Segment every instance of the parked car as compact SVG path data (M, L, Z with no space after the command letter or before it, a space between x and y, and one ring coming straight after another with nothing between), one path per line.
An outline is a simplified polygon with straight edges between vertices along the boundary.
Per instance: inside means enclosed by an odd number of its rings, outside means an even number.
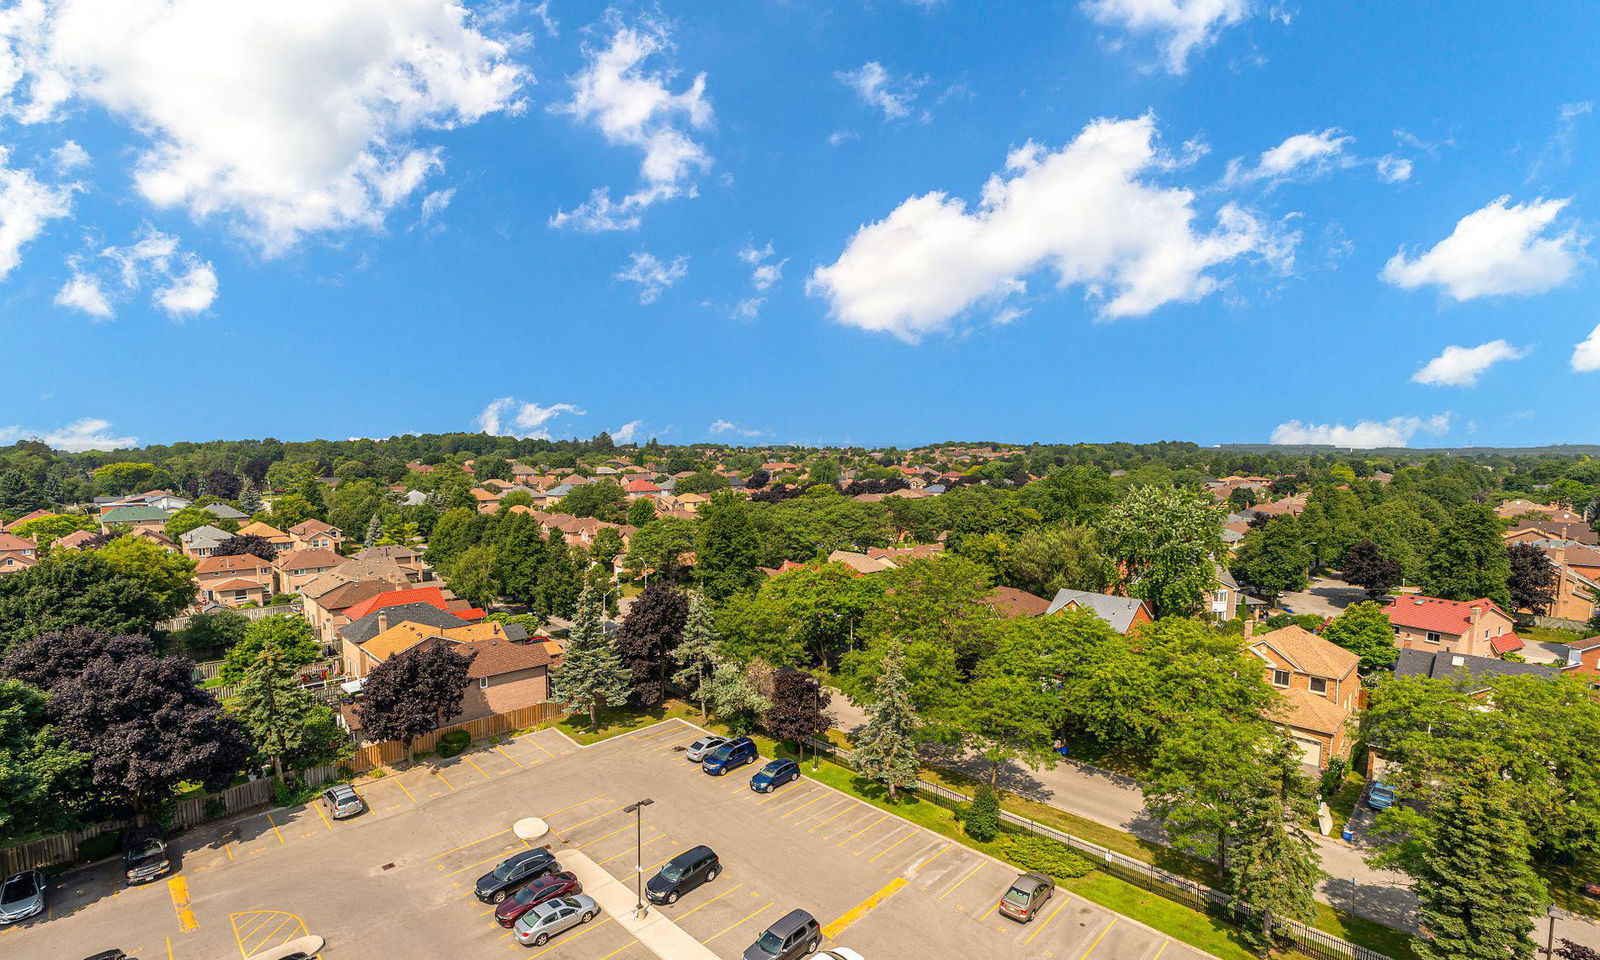
M354 788L340 783L322 792L321 799L332 819L337 820L355 816L366 811L367 806Z
M711 735L700 738L690 744L686 751L686 757L689 761L698 763L703 761L710 752L728 741L727 738Z
M316 935L307 935L276 946L250 956L247 960L315 960L326 945L324 938Z
M128 832L122 839L122 845L125 879L130 885L148 882L163 876L171 870L171 864L161 831L152 827L141 827Z
M720 873L722 868L717 854L708 846L701 845L681 853L665 863L657 873L646 883L646 895L651 902L659 904L673 904L682 896L704 883L714 880Z
M1054 880L1043 874L1029 871L1019 875L1001 899L999 905L999 914L1026 924L1036 918L1054 893Z
M41 913L45 907L45 880L42 871L32 869L8 877L0 887L0 924L16 923Z
M502 927L511 928L520 917L533 907L558 897L575 895L582 892L582 885L571 872L560 872L546 875L525 885L501 903L495 910L495 919Z
M780 786L798 779L800 775L799 767L793 760L777 759L769 762L751 778L750 786L753 791L761 793L769 793Z
M1380 782L1375 782L1368 787L1366 803L1369 808L1376 810L1383 810L1392 806L1397 801L1397 794L1393 788Z
M720 776L738 767L754 761L758 758L758 749L751 738L741 737L721 744L705 757L702 763L702 770L709 775Z
M820 926L813 916L804 910L796 909L775 922L752 944L743 952L743 960L791 960L809 955L817 950L821 940Z
M136 960L120 949L114 949L103 951L85 959L87 960Z
M851 949L842 947L833 947L822 951L817 955L820 960L865 960L861 954Z
M542 946L552 937L572 927L589 922L601 912L599 905L586 894L555 899L536 906L518 919L512 930L519 942L525 945Z
M513 888L546 874L561 871L560 865L546 849L534 849L519 853L501 862L493 869L479 878L475 884L474 893L481 901L499 904L505 900Z

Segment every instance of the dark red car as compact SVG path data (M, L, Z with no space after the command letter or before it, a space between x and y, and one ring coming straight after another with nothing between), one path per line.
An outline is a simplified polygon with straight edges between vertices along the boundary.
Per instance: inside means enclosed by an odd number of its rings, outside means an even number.
M523 887L502 902L495 910L495 919L502 927L511 928L522 915L535 906L557 897L574 895L582 892L582 885L572 872L558 872L541 877Z

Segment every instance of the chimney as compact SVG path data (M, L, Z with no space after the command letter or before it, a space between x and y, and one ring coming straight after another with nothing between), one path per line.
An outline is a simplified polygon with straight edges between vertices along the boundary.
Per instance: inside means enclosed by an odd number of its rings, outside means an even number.
M379 609L377 620L377 626L379 634L385 631L389 628L389 620L387 608Z
M1247 618L1244 623L1243 631L1243 635L1246 639L1250 639L1253 635L1255 630L1255 620Z

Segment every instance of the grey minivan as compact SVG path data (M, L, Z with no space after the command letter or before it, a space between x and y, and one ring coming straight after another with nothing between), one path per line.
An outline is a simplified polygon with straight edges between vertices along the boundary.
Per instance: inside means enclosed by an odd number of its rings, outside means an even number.
M513 931L518 941L524 945L541 946L554 936L572 927L589 922L601 912L599 905L589 896L580 894L572 896L557 898L535 906L516 921Z
M684 894L707 882L714 880L721 871L720 859L709 846L701 845L681 853L665 863L654 877L647 882L645 892L650 902L658 904L674 904Z
M796 909L775 922L751 945L743 952L743 960L792 960L809 955L817 950L821 941L820 926L813 916L804 910Z

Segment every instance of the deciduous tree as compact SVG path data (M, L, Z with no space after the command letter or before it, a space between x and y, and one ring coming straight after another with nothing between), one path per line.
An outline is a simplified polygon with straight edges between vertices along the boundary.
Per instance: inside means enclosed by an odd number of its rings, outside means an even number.
M1213 563L1223 554L1219 509L1206 493L1173 487L1145 486L1133 489L1111 508L1100 527L1102 545L1109 557L1119 564L1127 593L1150 601L1158 617L1195 615L1213 586Z
M405 744L408 762L414 761L414 742L416 738L439 728L459 712L468 681L468 672L475 653L461 653L451 643L437 642L397 654L375 667L366 678L362 695L356 707L363 733L372 740L400 740Z
M1393 625L1383 606L1373 602L1364 602L1351 605L1329 623L1322 634L1325 639L1361 657L1359 669L1364 676L1391 667L1398 656Z
M278 548L265 537L257 534L235 534L220 542L213 551L213 556L252 555L269 562L276 558Z
M688 600L684 594L659 581L649 585L635 600L614 636L615 649L630 672L634 699L642 705L654 705L664 699L667 674L682 634L688 612Z
M699 511L696 545L696 578L709 598L719 600L753 586L761 580L756 532L750 514L752 508L747 500L729 491L723 491L712 495Z
M1555 599L1559 582L1558 570L1537 545L1526 543L1517 543L1506 547L1506 557L1510 570L1507 583L1512 605L1511 612L1527 611L1537 616L1546 615Z
M321 648L311 624L298 614L276 614L249 623L244 629L240 640L228 649L219 670L219 677L227 684L242 684L249 671L266 650L275 651L280 661L296 669L314 662L320 656Z
M1511 610L1511 596L1507 586L1511 570L1501 534L1504 525L1489 508L1481 504L1469 502L1457 508L1440 530L1427 564L1422 587L1431 596L1463 601L1486 597L1507 610Z
M830 719L826 709L832 697L811 674L801 670L787 669L774 673L771 701L765 714L764 725L768 732L778 739L793 743L800 749L806 739L820 735L829 729Z
M1342 575L1346 581L1366 590L1369 598L1376 600L1401 581L1402 571L1400 563L1384 556L1377 545L1370 539L1362 539L1348 547L1344 553Z

